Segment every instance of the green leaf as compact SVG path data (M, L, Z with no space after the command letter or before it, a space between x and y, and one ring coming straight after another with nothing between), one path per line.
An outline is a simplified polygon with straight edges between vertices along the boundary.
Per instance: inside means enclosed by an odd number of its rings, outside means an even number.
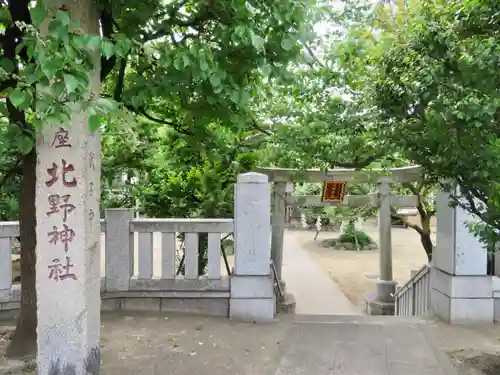
M206 72L210 68L207 62L206 61L202 61L200 64L200 69L204 72Z
M131 49L132 45L132 41L125 37L120 37L117 41L114 48L115 52L116 55L123 58L128 54Z
M15 66L11 60L6 58L2 58L1 60L0 58L0 67L6 71L7 73L11 73L14 71L15 67Z
M10 92L9 97L10 100L13 105L17 108L27 108L31 103L32 98L31 94L26 91L21 90L18 88L16 88Z
M89 116L88 121L88 126L90 131L95 131L99 129L101 124L101 117L98 115L97 114Z
M46 77L50 79L56 75L62 69L64 65L64 61L60 58L56 57L51 59L46 60L42 63L41 68Z
M63 74L64 80L65 85L67 93L71 93L75 92L78 87L82 85L81 84L78 79L74 76L70 74Z
M28 64L24 70L23 73L25 79L25 83L29 85L31 85L35 83L38 79L37 74L37 68L35 64Z
M57 19L53 19L49 24L48 29L49 33L53 36L55 36L59 39L67 39L68 37L68 27L61 22L61 21Z
M0 9L0 22L4 24L8 24L12 22L10 12L6 6L1 6Z
M251 38L252 42L252 44L256 50L260 51L263 50L265 43L265 39L257 35L253 34L252 34Z
M180 71L182 68L182 61L180 57L178 56L176 56L174 60L174 66L176 70Z
M33 138L24 136L23 137L19 137L18 146L23 154L28 154L32 149L34 145L34 141Z
M240 94L239 90L234 90L231 94L230 98L235 104L239 104L240 100Z
M114 54L114 45L111 41L104 39L103 38L101 46L101 50L103 54L107 59L111 58Z
M7 115L8 117L9 113L5 102L0 102L0 114L6 117Z
M32 22L33 22L34 26L39 27L42 23L46 17L47 11L43 0L37 0L36 3L35 7L34 7L30 10Z
M58 11L56 14L56 19L60 21L64 26L68 26L71 22L68 12L64 11Z
M106 112L112 112L116 110L117 108L117 103L113 100L106 98L98 98L95 102L96 105Z
M86 38L85 43L88 49L93 52L98 50L101 44L101 39L99 36L87 35Z
M288 51L292 49L294 45L294 41L290 38L284 38L281 43L281 48L282 46L283 50Z
M217 87L221 85L221 80L219 76L217 75L213 75L210 77L210 81L212 85L212 86Z
M268 64L266 64L261 67L262 72L265 76L269 76L271 72L272 69L270 65Z

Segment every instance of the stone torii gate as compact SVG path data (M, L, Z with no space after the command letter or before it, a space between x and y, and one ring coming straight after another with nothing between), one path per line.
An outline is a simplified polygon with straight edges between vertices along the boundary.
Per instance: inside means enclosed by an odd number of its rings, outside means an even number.
M414 182L420 180L422 169L418 166L395 168L386 170L378 169L366 171L358 171L351 169L338 169L323 171L317 169L301 171L295 169L259 168L257 172L269 175L269 181L274 183L272 202L272 219L271 258L275 265L277 275L284 291L286 286L282 279L283 251L283 244L286 218L285 209L286 204L300 206L324 206L344 204L352 206L372 205L379 206L378 222L379 232L379 267L380 273L375 292L366 298L366 311L373 315L392 315L394 311L394 295L397 283L393 280L392 265L391 222L391 205L398 207L415 207L417 203L417 197L413 195L399 196L391 196L390 187L391 183ZM303 182L321 183L326 181L365 182L377 183L378 187L378 194L362 196L346 196L343 202L339 203L322 202L321 196L286 196L286 183Z

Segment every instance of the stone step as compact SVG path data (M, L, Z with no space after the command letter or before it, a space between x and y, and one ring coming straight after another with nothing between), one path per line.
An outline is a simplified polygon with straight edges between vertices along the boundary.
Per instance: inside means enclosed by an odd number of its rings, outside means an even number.
M293 319L293 323L306 324L348 324L371 325L390 325L399 324L404 325L421 324L425 324L429 323L429 318L424 316L380 316L358 315L295 315Z
M295 313L296 301L293 295L289 293L286 293L283 300L280 304L279 307L279 313L286 314L291 314Z

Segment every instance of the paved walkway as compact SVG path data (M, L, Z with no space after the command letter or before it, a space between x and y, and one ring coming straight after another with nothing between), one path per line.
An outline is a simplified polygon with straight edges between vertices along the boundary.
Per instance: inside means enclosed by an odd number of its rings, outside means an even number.
M338 316L334 317L312 316L281 317L279 322L268 324L249 324L233 322L225 318L207 318L184 316L137 315L131 316L105 315L103 321L101 350L103 363L101 375L191 375L195 374L218 375L447 375L456 375L446 355L431 345L426 331L430 325L412 320L402 320L392 317Z
M286 284L286 292L294 295L296 302L296 314L350 315L362 314L347 298L342 292L336 283L329 277L328 273L319 266L315 261L311 259L307 252L303 250L295 239L293 231L285 231L284 245L283 278ZM315 234L311 232L312 239Z

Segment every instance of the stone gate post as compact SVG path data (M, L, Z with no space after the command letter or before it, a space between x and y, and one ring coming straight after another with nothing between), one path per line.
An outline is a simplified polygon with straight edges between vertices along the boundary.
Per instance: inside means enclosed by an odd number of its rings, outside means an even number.
M100 131L89 132L88 113L79 111L72 114L71 123L53 127L47 123L37 135L36 146L37 155L36 178L36 258L37 328L37 375L57 374L99 375L100 363L100 214L99 202L100 196ZM79 24L84 33L99 34L97 11L93 0L68 2L70 18ZM96 66L90 77L89 93L99 96L99 54L96 53ZM56 10L65 2L50 2Z
M230 318L248 321L264 322L273 320L275 312L274 283L270 265L270 239L271 235L270 228L270 187L267 175L252 172L239 175L235 187L235 262L234 273L231 279Z
M379 257L379 278L376 282L376 293L368 295L366 299L366 311L371 315L394 315L394 295L397 283L393 280L392 263L391 221L391 195L390 184L393 180L388 177L383 177L378 180L378 188L379 192L378 196L379 202L378 222L379 236L379 246L380 250Z
M471 214L459 207L449 207L450 197L448 193L440 191L436 197L437 235L433 258L433 264L431 276L431 309L436 316L449 323L493 323L494 317L494 307L492 277L487 275L487 250L467 228L466 223L475 219Z
M286 182L275 182L273 192L272 228L271 241L271 258L274 262L277 274L279 279L282 284L282 288L284 288L284 282L282 279L283 255L284 240L286 207L285 206L285 200L287 184Z

